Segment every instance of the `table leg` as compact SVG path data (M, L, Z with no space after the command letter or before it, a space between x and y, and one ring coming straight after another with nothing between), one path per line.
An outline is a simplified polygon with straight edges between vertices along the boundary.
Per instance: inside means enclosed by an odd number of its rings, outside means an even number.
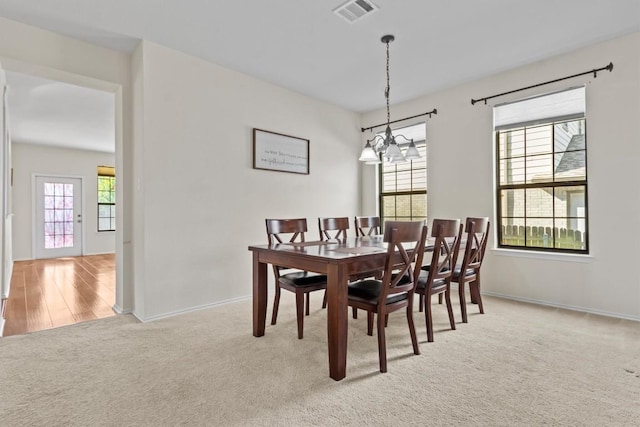
M329 359L330 377L337 381L346 377L347 342L348 314L347 276L344 264L329 264L327 275L328 279L327 290L327 313L328 351Z
M267 264L259 262L259 254L255 250L253 253L253 336L258 337L263 336L265 332L265 328L267 304L267 299L268 295L267 290Z

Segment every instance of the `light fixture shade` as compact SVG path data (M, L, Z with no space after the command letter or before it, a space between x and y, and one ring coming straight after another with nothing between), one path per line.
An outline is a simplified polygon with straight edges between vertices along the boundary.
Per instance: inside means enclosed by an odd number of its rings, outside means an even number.
M394 142L389 145L384 155L390 162L395 163L399 163L405 161L405 158L402 153L398 145Z
M370 142L368 140L363 150L359 159L359 161L367 162L367 164L371 164L371 162L374 162L379 163L379 157L371 146Z
M420 154L417 149L413 141L412 139L405 154L405 159L408 160L416 160L421 158Z

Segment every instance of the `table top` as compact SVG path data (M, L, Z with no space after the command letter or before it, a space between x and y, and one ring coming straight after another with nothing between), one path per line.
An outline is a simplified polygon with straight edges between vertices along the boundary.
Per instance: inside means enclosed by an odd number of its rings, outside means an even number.
M386 252L387 248L387 244L383 241L383 235L374 235L376 236L354 237L348 237L344 239L335 239L324 241L312 241L276 244L270 245L253 245L249 246L249 250L263 250L288 252L302 255L313 256L336 259L354 257Z
M249 246L249 250L254 251L274 251L299 255L332 259L339 259L369 256L375 254L381 254L386 252L387 248L387 243L383 241L383 235L372 235L374 236L354 237L348 237L344 239L334 239L326 241L311 241L291 243L285 243L269 245L253 245ZM429 237L425 249L428 251L433 249L435 239ZM411 244L406 247L413 247Z

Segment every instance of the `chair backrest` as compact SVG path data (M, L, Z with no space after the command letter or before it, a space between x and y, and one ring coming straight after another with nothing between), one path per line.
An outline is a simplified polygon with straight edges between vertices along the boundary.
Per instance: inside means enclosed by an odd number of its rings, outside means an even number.
M305 240L304 233L307 232L307 223L306 218L302 218L298 219L266 219L266 229L269 244L282 243L288 238L282 234L291 235L287 241L290 242L297 242L295 241L304 242Z
M428 227L421 221L407 222L403 221L386 221L383 241L387 243L387 251L382 282L382 291L380 295L379 304L385 304L388 296L401 293L413 293L415 285L414 265L417 261L417 257L424 252ZM412 280L405 280L408 276Z
M461 267L461 271L466 271L469 269L473 269L477 272L479 269L483 260L489 233L490 223L488 217L467 217L465 229L466 237L466 244Z
M349 217L333 217L331 218L318 218L318 223L320 238L320 240L343 239L347 238L347 231L349 228ZM336 232L333 235L329 232Z
M269 245L286 243L301 242L305 241L304 233L307 232L307 223L306 218L300 218L298 219L266 219L266 228ZM287 268L274 265L272 265L276 281L279 278L282 270L288 270Z
M380 217L374 216L355 216L355 222L356 236L365 236L377 235L381 234L381 226Z
M432 225L431 236L435 239L429 271L427 287L431 285L434 281L441 279L450 280L456 264L463 230L463 227L459 219L434 219ZM418 265L422 265L424 251L419 254L416 261ZM416 282L419 275L419 271L415 272Z

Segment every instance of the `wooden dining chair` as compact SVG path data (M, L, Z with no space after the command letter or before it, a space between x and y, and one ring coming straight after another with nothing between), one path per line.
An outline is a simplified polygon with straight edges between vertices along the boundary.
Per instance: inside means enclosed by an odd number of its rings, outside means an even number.
M275 293L271 324L276 324L280 298L282 288L295 293L296 301L296 310L298 334L299 339L303 339L303 332L304 314L309 315L309 307L310 293L319 290L326 290L327 282L327 276L311 272L288 269L284 267L273 265L273 269L275 277ZM307 232L307 219L266 219L266 227L269 245L302 242L306 241L303 233ZM306 298L306 311L304 311L305 305Z
M468 323L465 295L465 284L469 282L469 287L472 303L477 303L481 314L484 314L484 310L480 290L480 271L486 248L490 226L490 222L488 217L467 217L465 226L466 240L465 249L461 265L456 268L453 273L452 280L458 284L458 289L463 323Z
M349 217L326 217L324 218L318 218L318 223L320 238L321 241L346 239L349 227ZM374 270L376 271L365 272L350 276L349 279L351 281L358 280L370 277L381 277L381 274L379 270ZM325 290L325 294L323 298L323 308L325 308L327 303L327 295ZM357 320L357 309L352 307L353 318Z
M411 222L388 221L385 228L384 240L387 244L384 273L381 280L373 279L362 280L348 284L348 302L349 306L367 311L368 329L368 335L372 333L374 314L377 314L377 328L380 372L387 372L385 325L389 314L404 308L406 313L414 354L420 354L413 317L414 274L413 270L417 255L424 252L427 229L423 221Z
M433 342L433 324L432 317L431 296L444 294L451 330L456 330L450 295L450 285L458 254L463 228L459 220L434 219L432 225L432 232L431 237L435 238L431 261L427 269L423 270L418 268L414 271L416 286L415 292L419 295L420 312L424 308L428 342ZM423 254L419 254L417 260L418 265L422 265Z
M329 240L344 239L347 237L347 231L349 228L349 217L328 217L326 218L318 218L318 223L320 238L323 241Z
M366 236L377 235L381 234L381 226L380 217L374 216L356 216L354 220L355 228L356 232L356 236Z

